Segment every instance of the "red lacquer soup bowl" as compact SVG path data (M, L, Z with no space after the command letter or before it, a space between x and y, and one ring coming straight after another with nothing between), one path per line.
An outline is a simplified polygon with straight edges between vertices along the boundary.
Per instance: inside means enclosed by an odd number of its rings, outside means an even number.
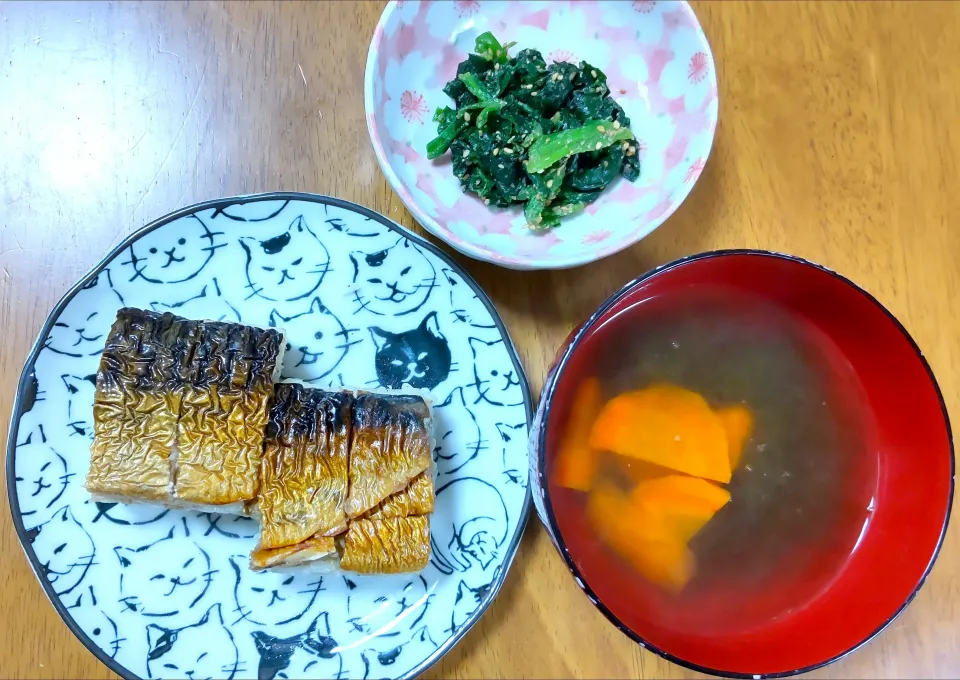
M911 602L932 567L946 531L953 493L954 457L949 421L939 388L924 357L904 328L877 300L845 278L822 267L794 257L761 251L720 251L684 258L645 274L614 295L566 340L545 383L531 436L532 493L540 517L580 587L613 624L644 647L683 666L712 674L755 678L784 676L808 671L843 657L881 632ZM696 600L662 592L600 546L575 491L558 486L550 475L578 387L593 372L597 355L617 351L602 345L619 318L644 315L652 304L664 308L701 289L715 296L748 296L802 324L828 359L845 372L839 395L856 393L860 415L851 430L871 465L850 468L850 488L869 488L863 507L869 518L854 525L853 537L839 553L836 542L807 550L794 566L774 570L763 588L724 587L724 580Z

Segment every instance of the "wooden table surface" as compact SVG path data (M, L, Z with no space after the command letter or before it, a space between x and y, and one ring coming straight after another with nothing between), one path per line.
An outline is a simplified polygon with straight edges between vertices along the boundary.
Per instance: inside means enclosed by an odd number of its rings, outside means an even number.
M48 311L72 284L132 230L180 206L220 196L275 190L312 191L353 200L418 230L379 170L363 120L362 82L368 43L382 6L381 2L68 4L0 2L0 329L0 412L7 419L22 364ZM518 346L533 392L539 392L548 362L564 336L613 291L640 272L680 256L716 248L751 247L790 252L823 263L862 284L904 322L925 352L955 419L960 415L960 313L960 133L955 119L960 108L960 3L729 2L694 5L715 53L720 86L720 120L713 153L692 195L668 222L640 244L603 262L568 271L521 274L458 257L492 297ZM500 597L466 638L427 674L432 677L689 677L693 674L642 650L607 623L576 587L537 521L532 521ZM840 663L814 673L820 677L960 677L960 523L954 521L936 567L915 602L879 639ZM7 512L0 519L0 677L105 678L112 675L75 639L47 601L22 552Z

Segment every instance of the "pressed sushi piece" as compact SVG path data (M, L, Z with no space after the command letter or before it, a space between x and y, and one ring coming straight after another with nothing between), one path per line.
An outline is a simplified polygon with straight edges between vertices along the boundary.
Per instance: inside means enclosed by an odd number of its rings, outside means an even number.
M297 544L313 536L333 535L347 530L344 509L348 485L348 460L353 396L345 392L329 392L295 383L282 383L275 386L273 404L270 410L261 468L259 498L257 508L261 524L261 535L258 549L270 549Z
M364 515L368 519L384 519L398 517L425 515L433 512L435 504L435 494L432 470L428 469L413 479L405 489L387 498Z
M97 499L126 501L137 500L169 500L173 490L173 472L172 457L175 453L177 426L183 394L182 365L195 348L198 324L169 314L162 314L124 307L119 312L106 340L96 380L96 390L93 410L94 436L85 487Z
M429 405L422 397L414 395L359 393L354 406L349 469L349 490L345 508L347 516L352 518L360 516L388 497L401 491L415 478L431 466L433 443Z
M302 567L306 565L315 565L319 563L328 563L331 568L336 564L336 554L335 539L330 536L313 536L297 544L271 549L256 549L251 553L250 568L255 571L285 567Z
M97 498L125 501L157 501L173 507L196 507L219 511L242 510L242 502L254 499L259 486L259 465L269 400L283 350L283 336L279 331L211 321L191 321L171 314L128 308L121 309L106 341L98 374L94 410L94 439L86 488Z
M371 574L385 574L415 572L426 568L430 555L429 517L424 516L382 519L360 519L351 521L343 538L340 566L342 570Z
M259 476L265 430L275 375L278 371L284 339L280 331L229 323L205 321L200 323L200 337L184 371L186 378L177 429L177 458L174 484L176 497L187 503L216 507L237 505L255 498L259 489Z

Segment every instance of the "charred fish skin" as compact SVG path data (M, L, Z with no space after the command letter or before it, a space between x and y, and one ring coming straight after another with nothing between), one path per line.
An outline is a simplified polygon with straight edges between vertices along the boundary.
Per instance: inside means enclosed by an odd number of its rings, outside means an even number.
M304 541L315 535L320 536L337 534L347 529L344 508L348 486L348 464L353 396L345 392L329 392L292 383L282 383L275 386L274 399L267 423L258 506L261 523L261 537L258 549L275 549Z
M198 324L169 314L162 314L124 307L119 312L106 340L97 375L94 408L94 441L91 447L91 462L85 485L90 493L139 499L162 500L170 496L173 486L172 454L175 450L178 420L182 401L183 365L194 349Z
M424 569L429 561L430 549L429 516L417 516L376 520L364 519L352 521L344 537L340 565L342 570L368 574L390 574L416 572Z
M98 373L94 410L94 440L86 486L92 494L136 500L189 501L212 505L253 498L257 492L260 450L274 372L281 356L283 337L278 331L224 323L189 320L170 314L124 307L120 310L107 338Z
M349 492L346 504L346 515L351 518L359 517L388 497L402 490L417 476L430 468L432 461L432 437L430 429L430 410L423 398L415 395L403 395L362 393L357 396L353 414L353 426L349 473Z
M362 516L366 519L384 519L431 514L435 506L435 494L432 470L428 469L416 477L405 489L392 495Z
M201 322L199 339L184 369L185 379L177 438L178 454L175 490L177 498L190 502L224 505L251 500L257 496L263 440L273 388L273 379L281 352L283 337L278 331L222 322Z

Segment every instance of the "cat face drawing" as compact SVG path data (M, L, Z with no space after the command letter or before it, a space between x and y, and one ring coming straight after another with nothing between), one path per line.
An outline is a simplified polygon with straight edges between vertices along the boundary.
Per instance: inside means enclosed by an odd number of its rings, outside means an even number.
M248 567L248 557L231 556L229 560L234 573L233 597L235 606L236 621L245 620L253 624L263 626L280 626L301 620L312 607L320 592L324 590L321 577L307 574L295 574L266 571L253 573Z
M483 439L480 426L472 405L467 402L464 387L456 387L446 399L434 407L434 425L436 440L436 447L434 451L434 458L437 465L438 477L457 473L473 460L477 459L481 452L489 448L489 442Z
M440 331L436 312L430 312L415 329L398 333L389 332L378 327L370 327L370 332L377 349L375 359L376 373L381 386L386 388L399 389L405 384L417 389L433 389L446 379L452 368L452 355L447 341Z
M72 592L81 585L95 561L96 549L92 538L81 523L77 521L68 506L59 510L47 521L25 532L40 563L43 577L47 579L57 595L63 596Z
M209 283L204 285L200 292L195 295L173 303L157 302L151 302L150 306L153 311L162 312L169 312L190 319L200 319L238 323L242 322L241 314L235 306L228 300L224 296L217 279L213 278Z
M519 377L514 370L514 365L505 351L502 340L488 341L472 337L468 339L474 361L474 381L468 385L473 403L485 403L497 406L518 406L524 404L524 396Z
M432 588L421 574L411 579L404 575L371 577L370 582L382 595L375 600L377 606L371 610L365 610L359 615L346 619L347 631L340 641L343 648L351 648L363 644L376 637L387 636L394 631L411 630L420 625L427 612L433 597ZM361 583L366 577L356 576Z
M307 298L317 290L330 268L330 255L326 248L309 227L302 216L297 216L285 230L271 234L264 240L252 237L241 237L240 243L246 254L246 273L248 297L259 297L267 300L288 302Z
M356 251L350 254L354 269L354 299L357 304L356 312L363 310L379 316L402 316L416 312L424 306L436 286L436 271L430 259L415 245L402 236L391 246L383 250L370 253Z
M232 633L224 625L220 603L211 606L197 622L177 629L172 629L153 623L146 626L147 644L147 656L146 665L148 678L162 677L185 678L192 680L232 679L240 672L239 653Z
M436 493L436 516L447 518L445 522L438 522L432 527L431 544L432 552L431 563L443 573L448 575L455 572L487 571L503 552L508 532L508 513L499 490L484 480L472 477L461 477L439 487Z
M157 284L172 284L185 282L195 278L209 263L217 251L226 245L223 232L212 230L195 215L189 215L161 229L157 229L145 235L128 247L128 259L121 263L126 267L129 282L138 279Z
M135 612L148 617L161 617L172 616L191 609L201 601L211 585L214 572L211 568L209 555L192 541L174 541L175 528L171 528L166 536L152 543L134 548L117 546L113 550L120 563L120 601L125 607L124 611Z
M18 446L15 461L16 468L15 479L19 504L23 518L34 516L45 518L58 503L68 488L74 475L68 471L66 459L50 447L37 442L37 445Z
M61 313L51 328L43 345L44 349L62 355L76 358L94 356L102 354L105 338L114 320L113 310L123 304L123 298L113 287L109 270L104 270L82 288Z
M314 298L306 311L286 317L275 309L269 314L269 326L284 329L287 340L287 352L284 357L284 377L298 378L307 381L319 380L331 374L339 366L351 347L361 341L350 339L353 334L359 333L359 329L347 328L318 298Z

